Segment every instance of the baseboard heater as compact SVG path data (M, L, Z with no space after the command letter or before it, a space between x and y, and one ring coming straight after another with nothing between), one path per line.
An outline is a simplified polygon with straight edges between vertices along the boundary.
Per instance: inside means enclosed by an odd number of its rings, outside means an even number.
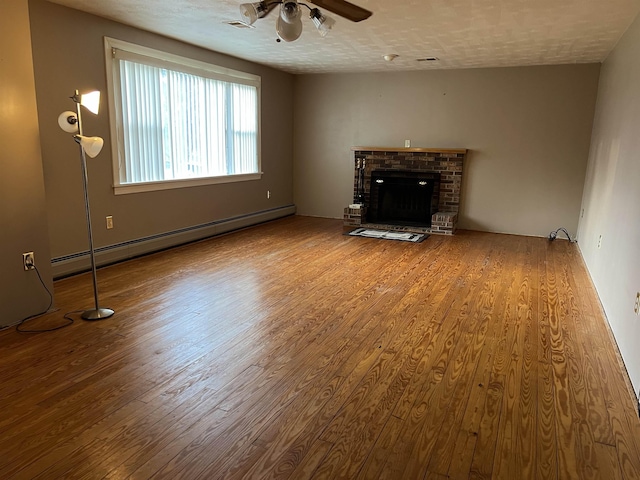
M96 265L102 266L133 258L180 245L204 239L295 214L296 210L295 204L219 220L136 239L95 249ZM54 258L51 261L53 276L56 279L90 270L90 266L89 250Z

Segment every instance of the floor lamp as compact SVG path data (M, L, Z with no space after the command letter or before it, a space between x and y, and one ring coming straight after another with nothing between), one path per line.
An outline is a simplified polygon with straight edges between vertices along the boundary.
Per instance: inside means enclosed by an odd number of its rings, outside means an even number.
M94 309L84 311L81 316L84 320L98 320L110 317L114 314L113 310L99 307L96 269L88 191L88 180L86 162L86 156L93 158L99 154L103 146L103 139L99 137L87 137L83 134L81 114L81 107L84 107L96 115L99 110L100 92L96 91L80 95L77 89L71 98L76 104L76 112L66 111L61 114L58 119L58 124L65 132L74 134L74 139L80 146L80 152L82 171L82 176L90 255L95 304Z

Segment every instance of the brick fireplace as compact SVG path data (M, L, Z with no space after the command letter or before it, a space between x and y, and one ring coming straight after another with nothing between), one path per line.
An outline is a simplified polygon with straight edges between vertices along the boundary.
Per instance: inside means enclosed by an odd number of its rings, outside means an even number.
M404 148L354 147L354 202L344 211L344 223L346 227L359 227L366 226L396 230L450 235L455 232L458 218L463 164L467 149ZM403 209L398 221L389 221L386 215L381 214L382 202L376 183L372 188L372 180L382 184L385 178L393 179L400 177L409 179L413 176L418 184L430 187L429 194L421 197L433 197L430 204L425 204L424 209L429 213L413 215ZM407 182L404 186L395 190L396 194L388 194L387 197L402 197L397 201L403 204L414 204L416 200L407 197L410 193L409 180L402 180ZM402 222L403 217L409 219L406 223Z

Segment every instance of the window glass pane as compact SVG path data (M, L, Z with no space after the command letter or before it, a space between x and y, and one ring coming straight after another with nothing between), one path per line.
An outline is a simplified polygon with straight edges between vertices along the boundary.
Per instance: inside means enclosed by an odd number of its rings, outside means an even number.
M129 52L118 57L114 48L116 115L121 125L118 134L120 159L118 163L119 184L129 184L259 173L258 88L249 81L234 82L228 71L213 75L197 75L189 65L184 70L165 67L165 62L175 66L175 58L171 62L151 61L147 57Z

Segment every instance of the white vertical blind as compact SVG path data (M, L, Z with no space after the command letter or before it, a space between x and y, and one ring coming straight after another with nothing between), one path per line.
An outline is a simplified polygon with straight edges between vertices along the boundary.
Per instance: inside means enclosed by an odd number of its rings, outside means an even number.
M231 86L233 115L232 116L234 137L233 140L233 157L237 159L235 165L238 173L252 173L254 166L254 159L257 158L257 144L255 137L257 130L257 117L249 113L257 110L256 101L257 97L252 87L236 84Z
M122 118L124 137L126 182L145 182L164 179L162 164L163 140L162 136L156 133L162 124L160 69L127 61L121 61L121 91L128 93L122 96Z
M258 90L256 86L208 77L129 59L116 57L120 83L116 95L120 100L124 162L120 170L120 183L136 183L253 173L258 172Z

